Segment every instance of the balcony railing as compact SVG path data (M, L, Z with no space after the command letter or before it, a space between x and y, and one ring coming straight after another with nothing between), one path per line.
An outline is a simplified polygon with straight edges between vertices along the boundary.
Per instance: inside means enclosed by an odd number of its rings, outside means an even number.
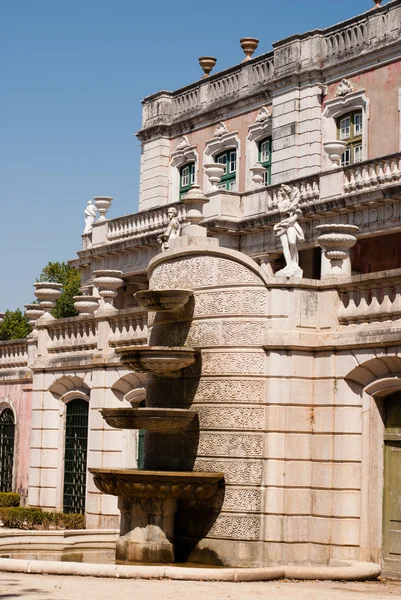
M109 345L113 347L120 347L130 345L137 345L146 344L148 332L147 317L147 312L139 308L133 308L124 310L109 318L110 330Z
M401 268L390 271L384 271L377 273L353 277L351 281L339 288L340 298L338 313L339 322L344 325L378 324L401 319Z
M48 333L44 337L40 336L40 343L39 354L43 356L45 354L54 355L70 353L86 353L91 354L102 344L102 351L107 347L118 347L126 345L145 344L147 340L148 329L147 324L147 312L140 308L127 309L105 316L80 316L75 318L59 319L38 324L38 329ZM106 322L108 326L102 332L106 339L98 337L99 319Z
M22 367L27 367L28 363L28 345L26 339L19 340L0 341L0 370Z
M389 155L375 160L365 161L352 166L352 168L346 168L344 174L345 178L344 183L344 193L352 193L366 191L384 185L395 184L401 182L401 156L398 152L397 154Z
M108 221L108 231L107 240L110 242L122 240L129 238L139 238L153 233L157 235L163 232L166 228L169 222L168 215L168 208L175 207L178 212L178 219L181 223L185 220L186 210L185 206L181 203L175 203L166 206L145 211L135 214L125 216Z

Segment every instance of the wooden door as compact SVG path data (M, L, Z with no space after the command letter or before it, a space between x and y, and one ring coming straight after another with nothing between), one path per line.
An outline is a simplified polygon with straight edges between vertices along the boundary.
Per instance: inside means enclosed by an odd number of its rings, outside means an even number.
M384 458L384 494L383 517L383 569L401 578L401 395L398 393L386 398L386 424Z

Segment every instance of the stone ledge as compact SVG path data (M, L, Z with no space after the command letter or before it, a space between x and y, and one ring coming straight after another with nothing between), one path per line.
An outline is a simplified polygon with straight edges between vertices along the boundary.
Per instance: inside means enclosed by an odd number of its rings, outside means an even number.
M7 572L16 572L40 574L66 575L121 578L134 579L160 579L210 581L229 581L233 582L254 581L264 581L284 579L313 580L353 581L375 579L382 573L379 564L355 561L333 561L332 566L299 567L295 566L284 567L252 568L190 568L170 566L136 566L105 564L73 563L11 559L0 559L0 571Z

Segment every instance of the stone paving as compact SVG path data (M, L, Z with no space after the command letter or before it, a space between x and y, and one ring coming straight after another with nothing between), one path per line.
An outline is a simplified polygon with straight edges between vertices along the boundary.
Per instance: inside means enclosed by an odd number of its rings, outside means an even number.
M298 600L383 600L388 598L401 599L401 582L384 581L380 582L345 583L333 582L305 582L283 581L248 583L231 583L155 580L151 581L137 580L122 580L86 577L37 575L14 573L0 573L0 600L16 599L33 600L81 600L87 598L91 600L113 600L113 598L140 598L140 600L218 600L250 600L255 599Z

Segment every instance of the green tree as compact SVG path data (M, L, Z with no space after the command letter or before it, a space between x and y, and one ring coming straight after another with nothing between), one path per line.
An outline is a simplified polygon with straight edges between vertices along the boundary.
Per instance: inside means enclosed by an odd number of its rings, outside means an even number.
M73 296L80 295L80 285L81 281L80 272L76 269L72 268L65 262L50 262L43 268L38 281L42 281L57 282L63 285L62 293L59 299L57 300L56 305L52 312L53 316L57 318L61 318L77 316L78 314L74 306Z
M0 340L8 340L26 338L32 330L27 318L23 314L19 308L14 311L7 310L5 314L3 322L0 326Z

